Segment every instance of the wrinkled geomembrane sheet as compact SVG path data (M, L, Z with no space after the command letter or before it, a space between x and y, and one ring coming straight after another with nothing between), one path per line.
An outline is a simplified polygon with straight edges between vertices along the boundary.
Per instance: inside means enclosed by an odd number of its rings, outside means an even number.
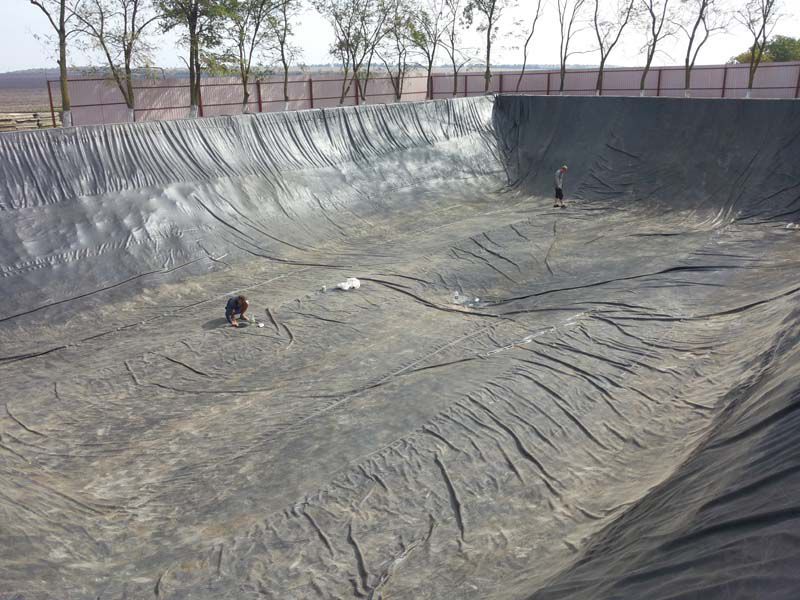
M800 219L800 103L792 101L498 97L0 135L0 599L312 599L316 598L561 599L797 598L800 594L800 233L785 226ZM263 327L227 328L223 315L226 296L244 292ZM565 161L568 209L552 209L552 172ZM321 292L352 276L362 281L359 290Z

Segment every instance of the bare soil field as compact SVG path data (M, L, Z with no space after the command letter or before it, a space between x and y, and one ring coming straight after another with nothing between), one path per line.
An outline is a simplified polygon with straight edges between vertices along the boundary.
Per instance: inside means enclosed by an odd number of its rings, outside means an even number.
M16 89L10 89L0 88L0 113L49 111L50 109L48 96L46 87L42 86L41 88Z

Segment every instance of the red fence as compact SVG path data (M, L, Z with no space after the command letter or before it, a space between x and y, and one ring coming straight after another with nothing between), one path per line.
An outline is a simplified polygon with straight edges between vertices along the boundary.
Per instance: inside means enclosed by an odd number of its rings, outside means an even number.
M342 99L343 78L333 76L291 76L287 87L288 103L283 96L283 80L258 80L248 85L249 97L246 112L264 112L355 105L362 101L352 83ZM710 98L742 98L747 95L748 65L696 66L692 71L689 91L684 89L684 67L659 67L651 69L646 76L643 96L690 97ZM597 69L566 71L564 89L561 93L559 71L530 71L521 76L519 72L495 73L490 82L489 91L495 93L516 93L540 95L596 95ZM130 120L129 111L115 83L108 79L78 79L69 81L74 125L126 122ZM136 108L134 114L137 121L183 118L189 115L189 84L184 78L175 80L137 81L135 86ZM430 79L423 75L408 76L403 85L402 101L484 94L485 85L483 73L467 73L456 76L436 72ZM244 87L236 78L205 78L202 83L199 110L200 116L216 116L244 113ZM800 98L800 62L763 64L758 69L751 94L753 98ZM618 96L640 96L641 68L606 69L604 76L603 94ZM389 77L373 77L367 82L364 96L367 103L383 103L396 101ZM47 81L54 124L59 88L57 81Z

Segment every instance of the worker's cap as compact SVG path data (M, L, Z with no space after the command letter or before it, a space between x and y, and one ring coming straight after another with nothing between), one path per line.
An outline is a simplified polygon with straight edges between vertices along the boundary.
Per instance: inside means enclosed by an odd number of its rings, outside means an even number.
M564 170L568 170L568 166L565 164L561 166L561 169Z

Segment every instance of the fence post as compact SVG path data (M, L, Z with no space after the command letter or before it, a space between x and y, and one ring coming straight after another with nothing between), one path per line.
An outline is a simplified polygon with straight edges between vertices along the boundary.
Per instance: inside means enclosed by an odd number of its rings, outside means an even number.
M53 128L56 128L56 123L54 107L50 80L47 80L47 87L49 99L51 116L52 120Z
M723 74L723 78L721 94L721 98L725 98L726 96L726 87L728 70L728 66L726 65L725 64Z
M259 113L263 112L262 93L261 84L261 80L257 78L256 83L257 98L258 110Z
M795 89L795 99L800 98L800 66L798 66L798 74L797 81Z
M657 92L656 97L660 96L661 86L662 73L663 69L659 67L658 71L657 86Z
M360 105L360 82L358 78L359 77L356 77L355 82L355 105L358 106Z
M550 95L551 83L550 78L551 74L549 71L545 74L547 75L546 90L546 95L548 96Z
M464 79L464 97L467 97L468 93L468 76L465 72Z
M314 104L313 83L313 79L310 77L308 78L309 86L310 108L312 109L314 108Z
M501 95L504 91L504 87L503 82L504 82L503 78L503 74L502 72L499 76L499 92Z

